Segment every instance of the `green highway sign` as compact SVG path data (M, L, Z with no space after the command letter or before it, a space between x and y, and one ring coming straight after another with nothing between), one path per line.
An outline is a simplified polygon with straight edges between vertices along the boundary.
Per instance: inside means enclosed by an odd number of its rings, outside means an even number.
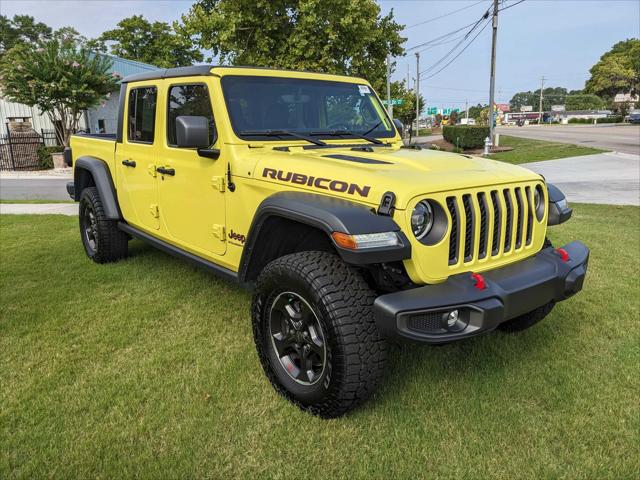
M403 104L404 103L403 99L393 99L392 97L391 101L391 105L395 106L399 106ZM384 102L388 104L388 101Z

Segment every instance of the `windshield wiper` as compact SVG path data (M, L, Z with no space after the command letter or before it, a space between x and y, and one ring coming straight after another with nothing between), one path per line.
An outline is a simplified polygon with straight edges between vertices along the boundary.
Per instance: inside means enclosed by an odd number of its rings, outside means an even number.
M245 131L241 131L239 135L246 136L264 136L275 137L290 136L296 138L301 139L316 145L321 146L327 146L326 142L321 141L302 134L286 130L249 130Z
M381 145L385 143L375 138L362 133L355 132L350 130L329 130L327 131L323 131L311 132L310 135L314 135L340 136L344 136L348 135L363 139L368 141L371 143Z

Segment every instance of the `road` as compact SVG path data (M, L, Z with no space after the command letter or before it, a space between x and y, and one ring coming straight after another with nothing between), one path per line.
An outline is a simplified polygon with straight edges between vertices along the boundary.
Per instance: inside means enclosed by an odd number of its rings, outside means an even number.
M527 138L574 144L578 145L596 147L624 153L640 155L640 125L606 125L529 125L521 127L509 126L500 126L495 130L501 134Z
M11 178L0 177L0 199L9 200L34 200L38 199L51 200L71 200L66 190L66 185L71 179L63 177Z

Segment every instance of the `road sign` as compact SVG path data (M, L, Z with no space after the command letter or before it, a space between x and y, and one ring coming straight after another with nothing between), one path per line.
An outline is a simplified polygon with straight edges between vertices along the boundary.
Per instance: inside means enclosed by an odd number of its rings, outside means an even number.
M390 101L392 106L399 106L403 104L404 102L404 100L402 99L396 99L392 98ZM385 103L388 103L388 101L385 101Z
M552 111L557 112L564 112L565 110L565 105L552 105L551 108Z
M533 107L529 105L524 105L520 107L520 111L523 112L529 112L533 111Z

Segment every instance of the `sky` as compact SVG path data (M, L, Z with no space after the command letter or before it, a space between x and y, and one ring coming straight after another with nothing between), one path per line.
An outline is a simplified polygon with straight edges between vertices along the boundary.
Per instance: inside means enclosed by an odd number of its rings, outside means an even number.
M544 76L546 86L559 86L574 89L583 88L590 67L616 42L633 37L640 38L640 0L526 0L516 5L518 0L508 0L503 7L510 7L499 13L497 40L496 99L497 103L507 103L515 92L538 89ZM4 15L28 14L54 28L70 25L88 38L96 37L103 31L113 28L119 20L140 13L149 19L171 22L187 11L193 2L180 0L0 0L0 13ZM463 108L465 104L488 103L491 47L491 24L487 26L455 61L438 73L448 60L437 63L458 41L428 47L420 52L421 92L428 106ZM392 10L397 22L407 26L401 34L408 39L404 45L408 49L442 36L478 20L491 5L491 0L383 0L378 2L384 15ZM412 87L416 74L416 49L395 60L394 79L407 79L407 67ZM442 40L450 40L466 32L468 28L446 36Z

